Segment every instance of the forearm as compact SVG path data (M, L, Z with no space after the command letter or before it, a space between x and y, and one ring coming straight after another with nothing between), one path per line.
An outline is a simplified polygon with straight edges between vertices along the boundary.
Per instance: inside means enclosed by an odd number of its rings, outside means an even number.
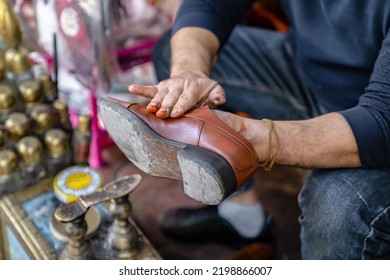
M353 133L345 119L339 113L331 113L322 116L307 120L299 121L274 121L275 130L278 135L280 146L275 164L303 167L306 168L330 168L359 167L360 165L358 150ZM248 139L255 147L261 162L265 162L269 147L268 141L269 137L269 121L250 120L251 124L246 129L244 133ZM272 143L272 152L277 151L277 144L274 136Z
M218 48L219 48L219 42L216 36L211 32L205 29L197 27L186 27L179 30L172 36L171 43L171 77L180 77L184 75L195 75L203 77L208 77L211 69L216 60Z

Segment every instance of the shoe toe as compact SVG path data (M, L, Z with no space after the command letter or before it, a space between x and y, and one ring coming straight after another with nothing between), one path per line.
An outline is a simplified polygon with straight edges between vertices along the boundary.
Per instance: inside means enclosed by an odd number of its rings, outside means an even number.
M158 224L162 232L168 236L178 240L189 241L199 241L206 240L209 234L214 231L213 227L218 219L216 206L211 206L209 207L194 209L187 208L179 209L170 209L159 216L158 220Z

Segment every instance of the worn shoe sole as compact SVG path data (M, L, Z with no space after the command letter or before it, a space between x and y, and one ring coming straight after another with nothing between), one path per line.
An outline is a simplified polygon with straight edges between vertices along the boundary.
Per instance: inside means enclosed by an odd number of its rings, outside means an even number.
M151 127L135 114L129 110L118 104L108 98L102 98L98 100L99 112L106 129L113 140L129 160L141 170L147 174L158 177L162 177L179 180L183 180L184 193L188 196L200 202L211 205L214 205L219 203L236 189L236 179L232 168L225 158L214 152L201 147L184 144L167 139L156 133Z

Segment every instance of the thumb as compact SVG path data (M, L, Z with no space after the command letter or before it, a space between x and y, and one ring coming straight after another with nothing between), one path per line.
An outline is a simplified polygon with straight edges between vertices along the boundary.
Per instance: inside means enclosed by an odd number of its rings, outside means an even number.
M210 106L214 106L221 105L225 103L226 103L226 99L225 92L221 86L219 85L218 85L209 93L208 97L207 102Z

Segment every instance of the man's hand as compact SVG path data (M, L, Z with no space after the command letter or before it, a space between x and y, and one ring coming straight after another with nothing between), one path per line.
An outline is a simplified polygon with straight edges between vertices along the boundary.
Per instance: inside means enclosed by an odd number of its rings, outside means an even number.
M172 117L173 118L179 117L194 106L198 106L206 104L212 107L226 103L225 93L222 87L215 81L205 76L204 77L196 75L181 75L162 81L155 86L148 86L132 85L129 87L129 91L134 94L140 95L151 99L147 107L147 111L155 113L157 117L162 118Z
M154 86L146 86L132 85L128 88L131 93L143 96L152 99L147 107L148 111L155 113L157 117L163 118L172 117L179 117L194 106L198 106L206 104L211 107L222 104L226 102L225 93L222 87L215 81L209 78L211 69L217 58L217 52L219 48L219 42L216 36L208 30L197 27L184 27L176 32L171 39L171 55L170 78L161 82Z

